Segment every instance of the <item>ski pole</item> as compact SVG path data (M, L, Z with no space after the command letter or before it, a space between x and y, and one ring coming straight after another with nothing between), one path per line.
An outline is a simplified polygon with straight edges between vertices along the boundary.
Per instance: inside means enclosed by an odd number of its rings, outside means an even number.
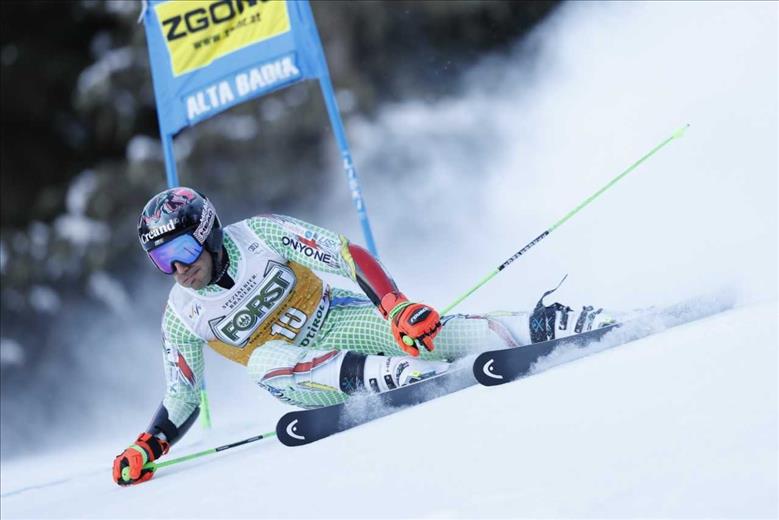
M243 445L266 438L276 436L276 431L270 432L255 436L239 441L228 444L181 457L158 463L150 462L144 465L143 468L155 470L164 467L176 464L222 451ZM123 469L122 475L125 480L129 480L129 466Z
M629 173L673 140L682 137L685 131L690 125L687 124L677 130L669 137L662 142L620 174L615 177L599 190L586 199L575 208L499 266L447 307L441 311L441 315L447 314L457 305L485 284L501 271L547 236L553 231L610 188Z
M212 426L210 414L210 408L206 388L205 378L203 378L201 387L200 392L200 408L201 412L200 417L200 424L203 429L210 429Z

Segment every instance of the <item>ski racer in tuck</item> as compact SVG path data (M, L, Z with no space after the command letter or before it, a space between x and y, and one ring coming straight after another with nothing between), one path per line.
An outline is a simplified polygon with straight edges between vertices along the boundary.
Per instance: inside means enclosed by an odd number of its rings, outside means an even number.
M139 240L157 269L176 278L161 319L167 391L149 427L113 461L113 480L121 485L141 483L153 477L153 471L142 466L161 457L184 435L199 414L201 379L204 371L203 348L206 344L218 353L245 366L251 379L278 399L306 408L340 404L356 392L386 392L447 371L449 361L484 349L517 346L579 332L606 324L597 310L585 306L576 318L572 309L557 303L545 307L542 297L533 312L441 316L431 306L411 301L400 291L387 271L370 253L343 236L290 217L264 214L222 227L211 201L195 190L181 187L160 192L145 205L138 224ZM327 286L313 271L337 274L355 281L364 294Z

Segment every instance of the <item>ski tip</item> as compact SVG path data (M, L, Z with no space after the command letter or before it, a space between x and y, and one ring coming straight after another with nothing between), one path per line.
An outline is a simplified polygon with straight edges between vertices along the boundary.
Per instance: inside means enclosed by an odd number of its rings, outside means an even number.
M496 386L507 382L510 380L501 373L500 364L496 367L496 354L489 351L478 356L473 364L472 371L475 378L481 385L488 386Z
M682 127L675 131L672 137L672 138L677 139L682 137L686 131L690 126L689 122Z
M309 442L305 434L300 434L298 426L299 421L296 412L290 412L286 414L278 421L275 433L278 439L286 446L290 446L290 447L303 445Z

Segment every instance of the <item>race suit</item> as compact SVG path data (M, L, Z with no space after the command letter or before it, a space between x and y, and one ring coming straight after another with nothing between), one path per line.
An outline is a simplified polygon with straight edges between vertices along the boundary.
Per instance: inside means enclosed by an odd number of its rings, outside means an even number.
M393 338L390 325L375 307L381 295L374 294L370 277L379 275L364 272L355 252L360 251L343 236L287 216L262 215L224 227L224 247L229 259L228 275L236 282L229 290L213 283L200 290L188 289L176 284L170 292L162 323L167 392L148 432L164 434L172 443L185 432L197 416L201 381L204 371L203 348L206 344L220 354L247 367L250 377L278 398L301 407L316 407L341 403L349 396L335 385L292 382L288 375L328 363L343 350L366 355L405 356ZM454 315L441 317L442 329L435 339L433 353L420 348L420 359L452 360L479 350L529 343L526 313L514 313L526 327L509 329L506 319L488 316ZM337 274L357 282L366 294L329 287L312 270Z

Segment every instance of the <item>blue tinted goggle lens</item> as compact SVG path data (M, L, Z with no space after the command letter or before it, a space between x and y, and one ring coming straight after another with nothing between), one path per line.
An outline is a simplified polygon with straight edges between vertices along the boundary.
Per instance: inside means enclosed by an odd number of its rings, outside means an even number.
M149 256L156 266L163 272L167 274L172 274L175 270L173 262L179 262L186 265L194 263L199 257L203 250L203 246L198 243L190 234L184 234L148 252Z

